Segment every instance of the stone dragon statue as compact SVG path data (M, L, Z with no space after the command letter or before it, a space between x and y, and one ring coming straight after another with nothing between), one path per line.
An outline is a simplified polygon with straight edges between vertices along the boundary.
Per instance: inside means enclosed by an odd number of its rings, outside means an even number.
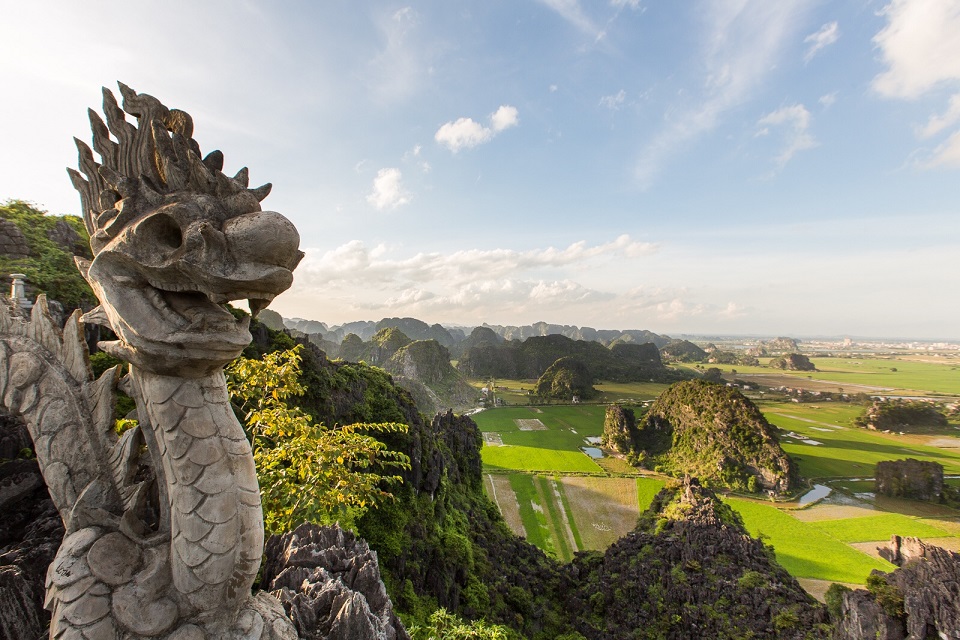
M39 297L29 322L4 309L0 314L0 397L8 411L21 415L31 432L39 464L66 529L66 537L48 571L46 605L52 612L50 638L97 640L165 639L169 640L288 639L298 637L277 600L268 594L251 595L263 551L264 531L258 483L250 446L229 402L223 367L250 343L249 318L237 319L224 303L245 298L254 314L292 284L292 271L302 257L296 228L279 213L260 210L271 185L249 190L246 167L232 178L222 173L223 155L217 150L202 158L189 115L120 84L122 107L106 88L103 105L106 123L90 109L94 151L77 139L80 172L67 169L80 196L94 260L76 260L101 305L83 316L75 312L61 331L52 320L45 299ZM82 328L83 322L107 325L120 339L99 346L130 364L128 374L121 379L118 366L94 381ZM117 385L137 401L138 426L117 437L113 415Z

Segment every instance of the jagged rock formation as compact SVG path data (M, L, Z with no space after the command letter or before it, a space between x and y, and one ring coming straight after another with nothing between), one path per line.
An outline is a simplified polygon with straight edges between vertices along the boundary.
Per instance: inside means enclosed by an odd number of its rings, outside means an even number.
M11 416L5 415L0 420L0 441L16 446L26 440L27 445L18 449L10 456L0 454L0 585L0 640L38 639L45 631L50 619L49 613L43 609L46 568L52 561L64 535L63 524L49 496L36 460L18 457L22 450L32 445L25 424Z
M675 340L660 348L660 354L664 360L674 362L703 362L707 357L707 352L688 340Z
M593 386L593 379L587 367L577 359L569 357L563 357L554 362L538 379L534 389L535 394L539 397L566 400L586 400L594 397L599 394Z
M930 461L921 461L909 458L904 460L877 462L875 476L875 492L881 495L927 501L937 501L941 498L944 488L943 465Z
M798 371L817 371L815 365L811 362L807 356L797 353L788 353L770 361L768 366L776 369Z
M264 587L278 597L303 640L409 640L409 635L396 615L381 578L376 553L363 541L336 525L325 527L304 523L292 532L270 538L266 544L262 583Z
M868 581L868 590L857 590L843 594L842 617L837 626L836 640L924 640L928 638L960 638L960 601L955 593L960 580L960 555L942 548L926 544L916 538L893 536L888 548L881 549L881 555L900 568L886 575L875 570Z
M694 638L727 639L766 638L779 640L829 638L826 610L806 594L794 578L773 561L771 551L746 533L737 514L694 480L688 479L683 485L663 490L642 518L638 528L612 545L605 553L580 553L564 571L558 590L563 596L563 608L572 617L575 630L590 640L616 640L624 638L683 640Z
M679 476L686 474L696 475L704 481L744 491L771 490L780 494L787 493L796 487L799 479L795 466L776 440L774 429L755 405L736 389L698 380L675 383L658 397L638 427L637 446L648 458L646 464Z

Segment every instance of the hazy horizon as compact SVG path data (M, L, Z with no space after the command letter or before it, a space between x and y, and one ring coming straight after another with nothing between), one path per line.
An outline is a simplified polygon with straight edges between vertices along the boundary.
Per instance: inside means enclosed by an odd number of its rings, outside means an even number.
M5 3L6 34L0 45L0 81L7 91L0 126L0 197L29 200L54 213L81 213L64 168L77 164L72 136L90 141L87 107L100 108L102 85L116 91L117 79L192 115L202 152L222 149L228 174L249 165L252 183L275 185L263 207L283 213L298 227L306 255L291 289L271 305L285 316L322 317L338 322L358 317L422 316L449 323L529 324L538 320L598 327L644 327L667 334L915 336L925 340L958 334L960 224L960 0L868 0L846 3L809 0L655 3L638 0L542 0L413 4L354 3L144 2Z

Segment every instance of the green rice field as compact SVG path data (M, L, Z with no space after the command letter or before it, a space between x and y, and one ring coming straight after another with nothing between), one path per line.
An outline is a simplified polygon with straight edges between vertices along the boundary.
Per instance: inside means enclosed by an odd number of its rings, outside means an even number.
M948 475L960 473L960 430L928 435L885 433L854 427L851 422L863 410L860 405L838 402L800 403L761 401L757 404L770 422L782 430L781 445L797 464L804 479L831 485L837 500L798 510L797 503L770 503L731 496L724 499L740 513L749 532L773 546L778 561L795 577L862 585L872 569L890 571L894 567L876 556L872 549L895 534L947 541L960 533L960 513L940 505L879 498L853 499L853 494L870 495L876 462L909 457L941 463ZM563 561L579 550L603 549L634 527L636 519L666 482L666 478L641 476L621 458L592 459L581 451L585 437L601 435L606 405L549 405L536 407L514 406L486 410L473 416L487 440L482 452L485 472L509 481L509 490L501 483L497 500L517 500L521 526L513 525L516 532ZM826 375L854 383L884 385L891 375L903 373L898 382L913 389L926 384L941 393L950 392L954 370L948 365L906 361L835 359L818 364ZM606 393L641 401L652 399L665 386L648 384L603 386ZM751 368L733 367L744 374Z
M857 584L863 584L871 570L892 571L895 567L886 561L870 556L849 546L826 531L819 528L818 524L802 522L774 506L736 498L725 499L741 516L747 529L752 536L760 537L773 546L778 562L796 577Z

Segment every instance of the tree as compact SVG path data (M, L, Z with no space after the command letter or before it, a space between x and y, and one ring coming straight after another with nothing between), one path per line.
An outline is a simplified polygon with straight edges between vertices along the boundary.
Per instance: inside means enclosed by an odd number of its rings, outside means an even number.
M434 612L430 617L428 626L423 628L416 626L410 628L410 635L416 640L506 640L510 637L507 629L499 625L490 625L481 620L468 623L464 621L456 615L442 608Z
M403 481L396 471L409 469L409 459L405 454L390 450L370 433L406 432L407 426L399 423L357 424L330 427L313 423L312 417L288 402L306 390L299 380L301 344L290 349L266 354L259 359L239 358L226 367L228 386L233 400L244 416L247 434L252 444L261 489L265 526L268 534L289 530L304 520L322 524L337 522L349 528L366 510L394 497L383 486Z

